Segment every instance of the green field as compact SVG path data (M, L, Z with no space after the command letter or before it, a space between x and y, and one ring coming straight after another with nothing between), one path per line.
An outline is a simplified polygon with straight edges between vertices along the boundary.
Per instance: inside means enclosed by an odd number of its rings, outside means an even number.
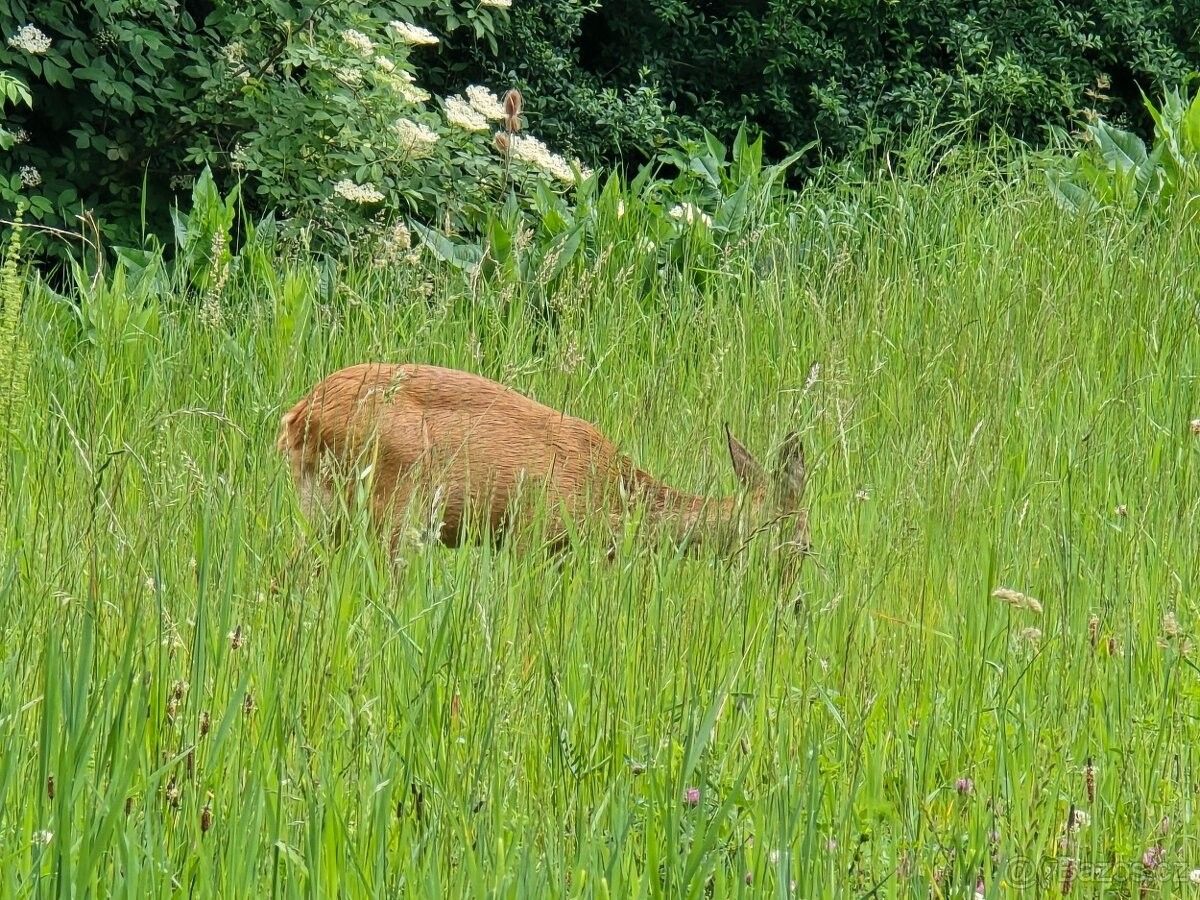
M423 266L377 267L365 259L334 276L307 259L248 252L217 303L112 271L57 298L36 286L25 303L33 364L10 450L0 609L0 885L5 896L445 896L449 897L1018 896L1179 896L1200 864L1200 668L1200 434L1200 231L1181 213L1152 224L1106 214L1087 220L1060 212L1037 177L972 164L934 179L814 187L724 255L660 273L640 240L637 208L612 223L606 248L553 284L470 281ZM359 361L426 361L479 372L598 425L642 466L684 490L733 491L722 422L764 457L795 427L808 447L814 554L791 589L779 588L765 541L728 560L629 545L614 564L587 545L558 561L502 550L409 546L399 567L362 531L337 551L313 543L274 445L280 414L326 373ZM1042 614L994 599L998 587L1038 598Z

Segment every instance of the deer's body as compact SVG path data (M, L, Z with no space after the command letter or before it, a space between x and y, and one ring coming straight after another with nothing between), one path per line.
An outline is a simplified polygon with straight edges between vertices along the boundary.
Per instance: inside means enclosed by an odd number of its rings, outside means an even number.
M354 473L367 473L373 516L395 539L412 505L439 502L440 541L454 547L471 533L499 536L526 527L540 507L551 542L561 542L571 530L598 527L612 532L631 505L643 505L646 520L683 544L716 543L726 547L773 510L795 517L797 545L807 548L807 516L797 507L804 479L802 450L791 439L782 491L770 492L768 480L748 452L730 436L730 451L740 478L750 489L745 496L714 499L675 490L639 469L589 422L563 414L491 380L465 372L429 365L361 364L329 375L283 417L277 447L288 457L303 504L308 511L348 488L332 474L339 469L353 491Z

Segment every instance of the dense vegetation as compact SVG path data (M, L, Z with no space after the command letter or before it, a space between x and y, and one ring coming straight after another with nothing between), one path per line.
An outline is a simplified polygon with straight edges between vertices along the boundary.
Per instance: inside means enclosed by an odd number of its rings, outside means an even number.
M606 187L598 254L576 254L560 276L500 266L487 278L434 262L380 267L363 258L338 271L308 257L287 260L260 231L201 293L186 272L147 254L78 278L63 296L7 272L4 309L24 295L23 339L34 364L8 411L0 630L0 892L317 896L788 896L877 891L879 896L1088 894L1178 896L1200 864L1196 835L1200 485L1198 238L1182 202L1165 207L1154 229L1120 211L1063 212L1037 172L963 155L936 180L831 181L765 209L743 242L710 255L702 219L672 263L649 248L660 216L633 188ZM427 360L477 370L598 423L644 465L684 488L730 490L720 424L725 419L759 452L797 426L810 447L815 555L792 589L779 589L762 542L730 560L690 559L631 541L614 564L584 545L558 564L506 551L442 549L415 538L394 567L363 529L337 552L312 543L272 441L282 408L338 365L373 358Z
M12 0L0 19L0 896L845 896L1172 896L1199 891L1200 534L1200 98L1185 83L1196 53L1188 4L1007 3L759 4L264 0L240 3ZM781 581L763 536L728 558L683 557L628 530L616 559L583 542L559 559L479 546L450 552L434 543L436 508L391 558L356 512L345 545L329 546L302 515L274 439L282 410L333 368L363 360L426 361L477 371L597 424L644 467L687 490L732 491L723 421L764 457L794 428L809 447L814 552L793 584Z
M138 0L10 0L0 12L0 204L29 203L28 219L78 232L80 213L94 216L107 241L128 244L171 233L168 211L207 165L223 186L244 178L241 201L254 218L272 212L308 245L393 244L397 225L412 219L450 234L481 235L487 210L510 192L529 205L537 169L549 174L563 196L586 168L652 161L681 138L702 141L704 128L728 146L742 123L763 136L769 158L805 150L804 162L859 161L921 127L954 123L962 136L1003 132L1036 144L1097 114L1146 135L1150 125L1140 98L1177 86L1200 61L1194 34L1196 3L1023 1L1018 3L834 2L798 7L789 0L730 3L613 0L584 4L569 0L391 0L330 3L326 0L151 3ZM513 86L525 93L525 115L502 120L497 98ZM496 144L495 130L523 133Z

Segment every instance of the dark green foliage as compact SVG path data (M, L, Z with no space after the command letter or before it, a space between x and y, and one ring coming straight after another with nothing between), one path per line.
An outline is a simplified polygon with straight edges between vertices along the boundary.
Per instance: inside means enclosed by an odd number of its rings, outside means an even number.
M496 61L481 55L478 64L520 80L542 133L559 140L573 139L574 150L596 159L654 147L671 112L727 139L744 119L767 134L771 153L790 150L818 138L826 154L839 156L870 148L917 125L971 118L982 132L998 125L1018 138L1035 142L1045 138L1048 126L1066 126L1084 109L1147 126L1139 96L1177 84L1200 59L1195 30L1200 4L1193 0L1164 3L1153 0L1076 0L950 0L936 4L919 0L831 0L812 4L787 0L607 0L584 7L569 0L517 0Z

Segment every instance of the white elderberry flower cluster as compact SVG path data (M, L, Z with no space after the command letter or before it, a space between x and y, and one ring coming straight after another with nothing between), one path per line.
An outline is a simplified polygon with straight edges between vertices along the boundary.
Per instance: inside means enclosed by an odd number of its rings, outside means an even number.
M479 132L488 130L488 122L485 116L460 96L448 97L444 102L446 119L449 124L469 132Z
M411 46L430 45L435 45L439 43L439 39L429 31L419 26L404 22L394 20L389 23L388 28L395 33L399 40Z
M506 113L502 102L488 88L478 85L472 85L467 87L465 92L469 103L480 114L490 120L499 120L505 117Z
M439 135L427 126L406 118L401 118L394 124L393 128L398 136L403 149L411 156L416 157L426 153L439 141Z
M46 53L50 48L52 42L50 38L34 24L25 24L19 28L15 34L8 39L7 43L11 48L34 55L41 55Z
M348 179L342 179L335 184L333 190L340 196L349 201L361 204L372 204L381 202L384 198L383 194L370 183L360 185Z

